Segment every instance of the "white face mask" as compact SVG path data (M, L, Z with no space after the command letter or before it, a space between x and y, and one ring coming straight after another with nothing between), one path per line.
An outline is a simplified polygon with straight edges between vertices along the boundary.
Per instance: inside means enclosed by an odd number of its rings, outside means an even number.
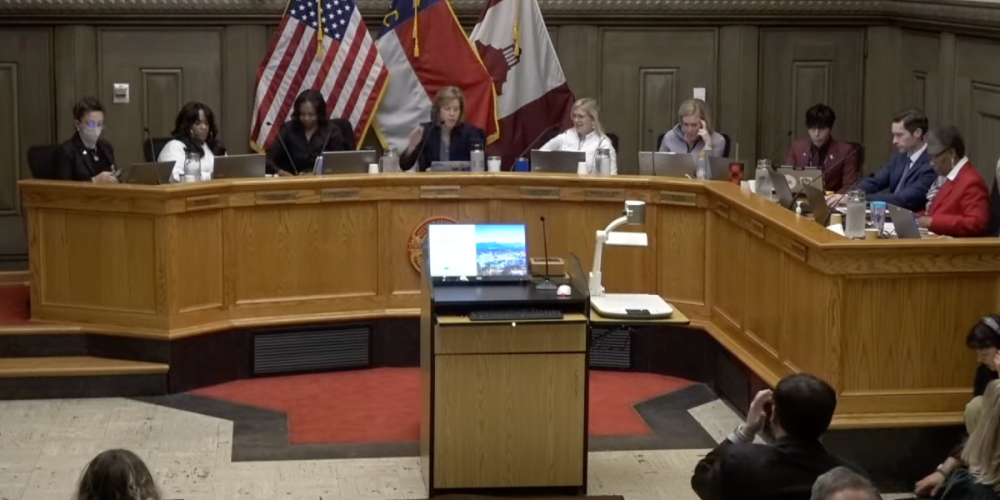
M79 130L79 134L84 144L90 146L94 146L102 133L104 127L90 127L84 126Z

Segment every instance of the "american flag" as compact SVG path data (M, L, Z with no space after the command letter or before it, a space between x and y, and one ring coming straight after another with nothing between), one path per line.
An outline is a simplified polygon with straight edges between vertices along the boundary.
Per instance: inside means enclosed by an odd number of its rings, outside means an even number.
M353 0L294 0L289 3L276 35L258 71L251 145L258 150L267 148L275 138L281 126L291 114L293 102L301 91L310 88L322 92L327 102L327 110L331 118L341 117L349 120L354 128L355 142L359 144L373 117L386 85L388 72L356 5Z

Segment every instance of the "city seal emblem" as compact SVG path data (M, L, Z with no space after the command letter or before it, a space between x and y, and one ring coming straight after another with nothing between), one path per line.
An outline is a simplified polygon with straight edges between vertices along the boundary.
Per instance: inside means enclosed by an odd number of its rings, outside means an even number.
M432 224L453 224L458 222L456 219L445 216L431 216L415 226L408 239L407 248L410 263L418 273L422 273L423 263L423 247L428 231L428 226Z

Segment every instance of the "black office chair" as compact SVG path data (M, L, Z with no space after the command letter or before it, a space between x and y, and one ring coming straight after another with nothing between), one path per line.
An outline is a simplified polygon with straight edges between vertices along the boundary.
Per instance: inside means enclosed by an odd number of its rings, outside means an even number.
M143 154L146 163L155 162L162 150L169 141L173 139L172 137L153 137L155 138L150 138L143 141Z
M721 132L717 132L725 139L725 146L723 149L722 156L725 158L729 158L731 149L732 143L730 136Z
M354 150L357 146L355 140L354 128L348 119L341 118L334 118L330 121L340 129L343 136L348 139L348 143L350 144L350 150Z
M990 192L989 208L990 212L987 235L990 236L1000 236L1000 189L998 189L998 182L1000 182L1000 176L993 183Z
M653 151L659 151L660 146L661 146L666 133L661 133L657 138L656 142L653 148Z
M855 142L851 142L850 145L854 148L858 164L862 173L864 172L864 166L865 154L864 146L860 143Z
M34 146L29 149L27 153L27 160L33 178L38 179L56 179L57 175L55 171L54 158L58 145L43 145L39 146Z
M616 153L617 155L619 151L619 139L616 133L608 133L606 134L610 141L612 146Z

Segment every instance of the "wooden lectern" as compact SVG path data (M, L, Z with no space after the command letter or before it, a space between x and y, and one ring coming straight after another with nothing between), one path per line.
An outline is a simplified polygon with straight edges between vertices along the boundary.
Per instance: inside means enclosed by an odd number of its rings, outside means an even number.
M517 488L557 488L583 494L586 487L588 361L588 296L585 288L574 286L571 297L557 298L554 290L536 290L533 283L503 284L434 284L426 275L422 279L421 340L421 470L430 497L446 490ZM469 321L469 311L493 308L530 308L561 309L565 314L562 320L508 321Z

